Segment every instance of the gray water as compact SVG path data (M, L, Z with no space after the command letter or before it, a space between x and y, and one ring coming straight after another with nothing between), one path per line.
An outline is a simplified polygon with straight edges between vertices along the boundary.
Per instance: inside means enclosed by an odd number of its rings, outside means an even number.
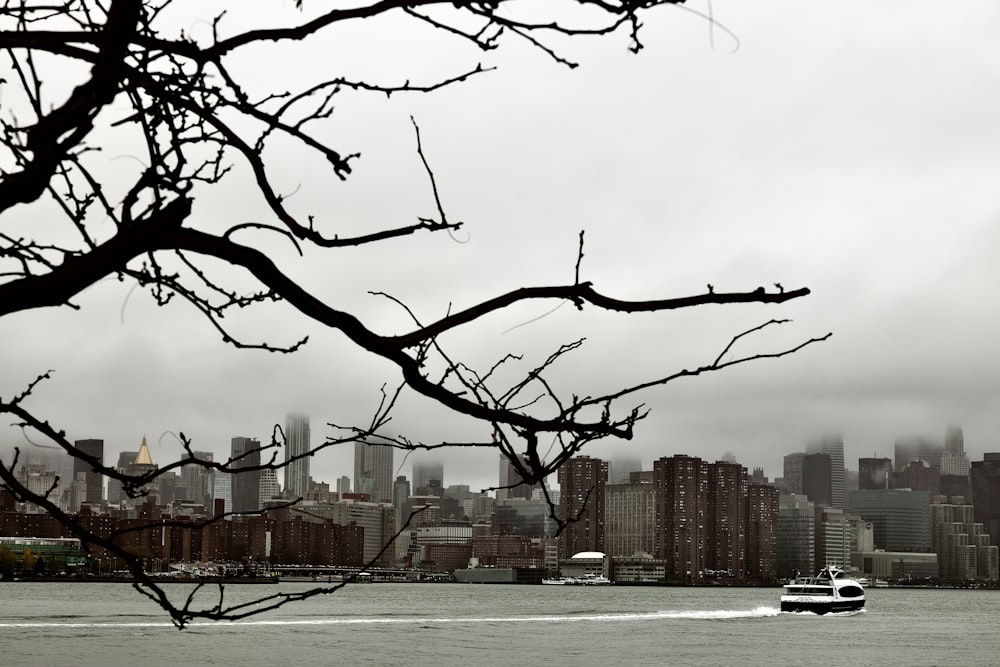
M841 615L786 614L778 612L779 589L498 586L446 584L361 584L238 623L198 623L177 631L162 611L125 584L4 583L0 585L0 665L73 665L77 667L224 665L283 667L325 664L450 666L467 665L817 665L1000 665L1000 592L920 589L869 590L866 611ZM279 586L227 586L226 601L234 602L275 592ZM172 596L186 596L190 588L180 584L167 587ZM280 584L281 590L305 590L307 584Z

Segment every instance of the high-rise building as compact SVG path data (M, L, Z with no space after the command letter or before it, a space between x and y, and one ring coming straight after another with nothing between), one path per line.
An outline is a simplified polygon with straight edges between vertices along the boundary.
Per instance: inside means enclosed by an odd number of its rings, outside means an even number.
M702 583L705 566L705 535L709 477L707 463L700 458L680 455L656 459L653 464L656 517L655 557L666 560L665 571L668 579L690 584Z
M201 505L210 510L212 506L210 470L200 465L191 463L181 466L181 473L182 481L187 491L186 499ZM193 458L205 461L213 461L214 457L213 452L193 451Z
M270 469L265 469L260 471L259 488L258 493L259 505L257 509L263 509L274 499L280 497L281 493L280 485L275 471Z
M354 460L354 492L368 494L371 502L392 504L393 500L393 467L394 447L388 444L380 444L371 438L364 440L355 441Z
M559 468L558 479L560 486L559 517L566 523L559 539L559 560L568 559L581 552L604 552L606 485L608 474L608 465L606 461L588 456L577 456L568 460Z
M113 478L108 479L107 498L109 506L118 507L123 500L125 500L121 481ZM130 467L134 464L135 460L138 455L138 451L124 451L119 453L118 462L116 468L118 472L127 474Z
M779 496L779 512L777 530L777 574L779 578L789 578L800 574L815 573L815 507L804 495L791 494Z
M99 505L104 498L103 489L103 475L93 469L92 464L78 458L74 458L73 480L81 479L77 476L84 473L83 481L86 486L85 494L81 496L83 502ZM74 446L85 454L96 459L98 464L103 465L104 441L100 439L83 439L74 442ZM73 509L78 510L79 506Z
M260 501L259 497L261 470L242 470L260 465L260 442L254 438L242 436L238 436L231 439L230 467L234 469L231 479L232 507L232 512L246 512L255 511L260 508Z
M351 481L349 477L344 475L337 479L336 486L336 492L339 494L351 493Z
M847 504L847 488L843 437L837 433L824 435L818 442L811 443L807 448L807 454L820 453L829 455L831 460L831 502L829 506L838 509L844 509Z
M747 508L747 582L753 584L773 584L777 579L777 530L779 511L779 493L776 487L766 484L749 484L747 492L748 497Z
M946 429L944 449L941 459L941 475L969 476L969 462L964 449L964 438L962 429L955 425L948 425Z
M940 469L943 452L942 446L925 437L901 437L896 439L894 447L894 471L902 471L907 464L914 460L921 460L926 462L932 467Z
M788 494L803 494L802 481L802 463L805 456L805 452L796 452L785 455L783 459L783 484Z
M632 456L617 456L609 461L609 484L626 484L630 482L630 475L634 472L639 472L642 470L641 461L638 457Z
M991 544L990 538L982 523L975 522L973 506L967 503L949 503L940 498L931 505L932 529L932 545L938 556L939 576L943 579L956 581L983 579L996 580L998 576L998 547Z
M708 474L705 563L706 569L725 574L736 583L744 583L746 573L748 475L746 468L734 462L718 461L707 466Z
M895 483L894 488L908 489L916 491L926 491L931 498L940 494L941 490L939 469L932 467L926 462L918 459L909 462L902 471L894 474Z
M802 488L803 492L815 506L833 507L833 466L832 457L825 453L812 453L804 456L802 460Z
M304 414L291 412L286 414L285 431L285 466L284 470L285 486L285 492L289 499L304 498L309 489L310 475L310 461L311 441L309 417Z
M119 459L119 464L127 462L123 471L126 475L137 477L156 472L159 468L152 460L145 435L144 434L139 449L132 458L130 452L123 452ZM131 499L122 491L120 500L131 506L138 506L148 501L158 502L162 500L168 502L161 490L165 481L171 479L171 475L164 475L157 478L152 482L137 489L138 495Z
M891 459L887 458L859 458L859 489L870 489L891 488L891 484L893 468Z
M927 492L898 489L879 489L853 491L850 497L851 510L873 524L874 547L885 551L926 552L931 549L930 521L930 497Z
M851 564L852 530L853 526L843 510L824 507L815 507L814 534L815 538L814 563L817 568L829 565L835 566L845 570L849 569Z
M217 501L222 501L222 508L224 513L229 514L232 512L232 482L233 476L229 473L221 472L217 470L212 470L210 477L212 506L207 509L215 515L214 509Z
M518 472L517 467L501 452L499 458L499 482L496 497L497 501L513 498L522 498L529 499L533 497L534 491L541 488L541 484L529 484L523 481L522 475ZM526 460L526 456L521 457Z
M442 461L435 459L419 459L414 461L413 466L413 477L412 484L413 492L418 495L430 495L428 490L432 486L431 482L436 482L436 488L444 488L444 480L443 473L444 465Z
M984 530L990 537L990 543L994 545L1000 545L1000 453L984 453L984 460L972 462L970 472L970 493L974 510L974 518L976 522L983 524Z
M653 485L649 483L621 483L605 485L605 552L611 556L632 556L638 553L652 554L654 550L655 504Z
M408 500L411 494L411 485L406 476L397 476L396 480L393 484L392 503L396 510L397 530L406 522L409 517L407 512Z

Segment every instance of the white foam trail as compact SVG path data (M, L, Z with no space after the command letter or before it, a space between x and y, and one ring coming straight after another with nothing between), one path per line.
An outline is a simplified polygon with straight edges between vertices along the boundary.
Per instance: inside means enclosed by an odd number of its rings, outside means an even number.
M638 613L524 616L510 617L474 617L378 618L330 618L283 620L259 620L230 622L200 622L188 624L193 627L206 628L220 628L250 626L364 625L464 624L477 623L559 623L597 621L605 622L659 620L667 619L718 620L746 618L760 618L777 616L781 611L770 607L759 607L753 610L662 611L645 613ZM137 622L80 623L76 622L26 622L0 623L0 628L129 628L174 627L171 623Z

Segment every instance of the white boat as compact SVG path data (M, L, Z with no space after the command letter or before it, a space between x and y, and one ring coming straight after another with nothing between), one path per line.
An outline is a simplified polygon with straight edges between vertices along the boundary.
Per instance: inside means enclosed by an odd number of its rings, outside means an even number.
M569 578L565 580L565 585L577 585L590 586L609 585L613 583L610 579L602 575L590 574L585 574L581 576L573 578Z
M568 580L560 576L549 578L543 578L541 582L544 585L565 585Z
M816 577L798 577L784 586L781 598L781 612L810 612L818 614L851 611L862 609L865 603L865 592L863 586L856 580L847 576L840 568L828 566L821 570Z

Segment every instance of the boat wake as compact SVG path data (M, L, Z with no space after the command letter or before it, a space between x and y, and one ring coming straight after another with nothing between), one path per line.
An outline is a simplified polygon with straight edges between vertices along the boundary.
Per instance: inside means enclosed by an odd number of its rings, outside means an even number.
M781 612L772 607L759 607L753 610L677 610L642 613L627 613L564 615L547 615L496 617L418 617L322 618L239 621L231 623L193 623L189 626L205 629L219 629L252 626L289 626L342 625L346 626L369 625L415 625L429 627L446 624L505 623L571 623L591 621L601 622L659 620L667 619L720 620L759 618L778 616ZM48 622L0 622L0 629L11 628L137 628L174 627L170 622Z

